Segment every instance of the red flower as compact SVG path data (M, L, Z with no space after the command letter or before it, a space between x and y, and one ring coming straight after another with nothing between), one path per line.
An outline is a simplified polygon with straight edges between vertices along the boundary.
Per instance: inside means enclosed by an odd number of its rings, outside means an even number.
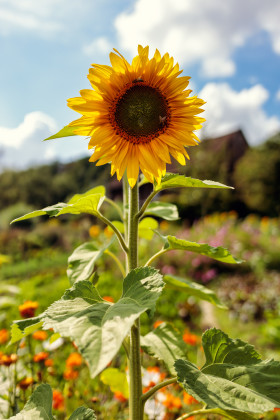
M79 367L82 363L82 358L80 354L76 352L70 354L66 361L66 364L67 368Z
M29 386L33 384L33 378L31 377L27 377L25 378L18 383L18 385L22 390L26 390Z

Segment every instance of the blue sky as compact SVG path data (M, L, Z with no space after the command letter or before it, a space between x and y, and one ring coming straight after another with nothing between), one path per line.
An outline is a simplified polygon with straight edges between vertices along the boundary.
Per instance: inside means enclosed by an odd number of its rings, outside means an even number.
M251 145L257 144L280 130L280 31L279 26L280 0L210 0L39 0L0 0L0 170L6 167L20 168L57 159L65 161L88 155L86 139L76 137L46 142L40 141L79 116L66 106L66 98L78 96L79 90L90 87L86 77L91 63L109 64L108 56L113 47L117 48L130 60L136 52L138 43L151 45L151 53L157 48L164 54L167 50L178 61L185 74L191 76L191 89L208 102L205 107L206 124L199 134L204 137L224 134L241 127Z

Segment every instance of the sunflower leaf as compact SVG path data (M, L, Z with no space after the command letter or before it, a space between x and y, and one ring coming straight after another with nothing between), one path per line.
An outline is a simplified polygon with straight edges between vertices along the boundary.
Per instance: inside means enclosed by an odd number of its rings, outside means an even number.
M76 409L69 418L68 420L96 420L96 417L94 411L91 409L83 406Z
M161 237L165 240L164 248L170 250L182 250L194 252L211 258L221 262L233 264L241 263L243 261L233 257L227 249L220 246L218 247L213 247L207 244L203 243L198 243L176 238L176 237L169 235L165 237Z
M124 280L122 296L118 302L112 305L101 299L95 287L89 281L80 281L75 283L72 288L67 290L62 298L51 305L42 316L45 329L52 328L63 337L70 337L75 343L90 367L91 376L94 377L104 369L118 351L135 320L143 313L147 311L153 312L158 298L164 285L162 278L158 271L150 267L143 267L131 271Z
M145 212L145 215L150 215L162 218L169 221L174 221L179 219L179 216L177 206L173 204L164 202L156 201L152 201L148 206Z
M38 329L43 325L43 322L41 318L41 314L39 316L31 318L15 321L14 322L11 327L11 339L9 343L9 345L13 344L19 341L23 338L31 334Z
M55 134L43 140L44 141L51 140L53 139L67 137L71 136L75 136L78 135L73 132L80 127L75 126L68 126L68 125L64 127L59 131Z
M111 368L109 367L102 372L100 376L100 379L104 384L109 385L112 392L121 392L127 399L129 396L129 388L126 374L118 369L116 368Z
M205 332L202 338L202 343L206 358L206 364L200 369L188 361L184 360L176 360L175 367L178 376L178 380L183 386L186 391L199 401L206 403L208 408L219 408L225 410L243 411L251 413L260 413L272 410L276 407L280 407L280 362L272 360L262 361L259 355L252 346L240 340L233 340L221 331L214 328ZM242 419L237 414L236 419Z
M174 289L184 292L191 296L193 296L201 300L207 301L220 308L224 309L228 308L223 305L217 296L213 291L206 287L196 282L190 280L175 276L171 275L165 275L164 280L167 284L169 286Z
M43 215L47 215L50 217L56 217L63 214L77 214L86 213L94 215L98 215L98 210L105 198L103 193L96 193L92 194L88 192L80 195L76 195L67 203L60 203L35 211L29 213L25 215L15 219L11 223L36 217Z
M154 191L160 191L167 188L178 188L182 187L193 188L219 188L232 189L234 188L214 181L208 180L201 180L189 177L185 177L184 175L180 175L171 173L167 173L162 179L160 184L154 184Z
M247 365L256 363L260 361L262 356L257 352L253 346L239 339L231 339L227 334L220 330L215 328L211 328L204 333L202 337L202 343L206 359L205 365L202 367L204 368L215 363L228 363L233 364L235 363Z
M52 391L50 385L46 384L40 384L36 389L31 396L21 412L20 412L15 416L10 417L10 420L27 420L25 419L32 420L54 420L52 413Z
M186 358L186 345L178 331L173 328L170 324L162 323L153 331L147 334L141 338L141 346L145 352L151 356L163 361L171 374L175 376L176 372L174 366L174 361L179 358Z
M92 277L94 268L97 260L102 257L104 251L110 247L115 237L110 242L100 249L92 242L87 242L83 244L76 248L72 254L68 259L67 275L72 286L76 281L88 280Z

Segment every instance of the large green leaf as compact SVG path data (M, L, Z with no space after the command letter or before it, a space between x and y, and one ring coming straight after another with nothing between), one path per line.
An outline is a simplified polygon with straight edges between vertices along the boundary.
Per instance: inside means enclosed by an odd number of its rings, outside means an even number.
M269 377L266 371L262 373L259 367L260 364L255 365L243 366L235 371L231 372L230 365L226 365L225 371L219 373L227 373L228 370L227 378L220 377L210 373L205 373L190 362L178 359L175 363L175 367L178 376L178 380L187 392L199 401L206 403L208 408L214 408L218 407L227 410L235 410L256 413L260 413L271 410L280 405L277 401L273 401L270 397L261 392L266 388L261 386L268 381L272 381L273 388L277 382L280 382L278 370L275 374L271 371ZM254 374L255 384L251 379L251 374ZM244 384L234 382L241 376L240 382ZM279 399L279 384L277 391ZM271 366L272 370L275 367Z
M28 401L25 405L22 411L15 416L10 417L10 419L17 420L54 420L52 413L52 391L50 385L46 384L40 384L36 389Z
M122 296L118 302L113 305L101 299L95 287L88 281L76 282L71 289L67 290L62 298L50 306L43 315L44 325L46 329L52 328L63 337L68 337L74 341L82 355L88 363L92 377L94 377L103 370L116 354L134 322L143 312L148 311L153 312L158 298L164 285L162 278L158 271L149 267L134 269L124 279Z
M198 400L206 403L209 408L218 408L226 410L232 410L259 413L272 410L276 407L280 407L280 362L272 360L261 361L259 355L252 346L240 340L234 340L229 338L226 334L219 330L213 329L205 332L203 336L202 343L206 358L206 363L200 370L193 364L185 360L177 360L174 365L178 375L178 380L183 386L185 390Z
M180 187L195 188L220 188L233 189L233 187L227 186L218 182L207 180L203 180L196 179L182 175L167 173L162 179L160 184L155 184L154 188L156 192L168 188L176 188Z
M93 410L85 407L80 407L76 409L69 418L68 420L96 420L96 418L95 414Z
M211 414L216 414L226 418L230 420L256 420L256 417L244 412L231 410L224 410L217 408L215 409L211 409ZM208 412L204 413L207 414L207 413Z
M160 360L163 360L172 375L176 375L174 364L175 360L179 358L186 358L186 345L182 338L181 334L170 325L171 324L162 323L153 331L147 334L143 337L141 337L141 347L151 356L155 357Z
M64 127L59 131L55 134L43 140L43 141L50 140L58 138L68 137L69 136L74 136L78 135L74 133L74 129L75 130L81 127L73 126L68 126L68 125Z
M198 243L176 238L176 237L168 235L168 236L164 237L165 241L165 249L173 250L182 250L194 252L208 257L222 262L227 263L234 264L241 263L242 261L233 257L227 249L220 246L218 247L213 247L207 244L203 243Z
M175 276L165 275L164 280L167 284L169 286L174 289L179 290L197 298L203 300L207 301L213 304L222 309L226 309L226 306L223 305L217 296L213 291L206 287L200 284L190 280Z
M38 329L43 325L43 322L40 315L39 317L36 317L15 321L11 328L11 339L9 343L10 344L14 344L14 343L19 341L23 338L31 334Z
M84 197L86 197L93 194L100 194L105 197L106 191L105 187L101 185L102 186L98 186L91 189L82 194L76 194L69 200L67 204L73 204L77 202L80 199Z
M112 243L112 241L100 249L92 242L87 242L83 244L76 248L72 254L68 259L68 266L67 273L70 283L73 284L77 281L90 280L91 276L92 276L96 261L102 256L104 252Z
M162 218L166 220L171 221L178 220L179 218L178 210L176 205L169 203L157 201L154 201L150 203L145 211L145 215L150 215Z
M43 209L31 212L25 215L15 219L11 223L23 220L36 217L43 215L49 215L50 217L57 216L64 214L75 214L88 213L94 215L98 215L98 210L104 200L104 195L99 193L95 194L89 194L91 195L82 194L81 197L72 203L71 202L67 203L59 203L52 206L47 207Z
M218 364L225 363L244 365L254 364L261 361L261 357L258 353L253 346L239 339L233 339L229 338L227 334L222 331L214 328L208 330L203 334L202 339L202 343L206 359L205 366L204 364L203 368L216 363Z
M100 379L104 384L109 385L112 392L121 392L128 400L129 394L129 388L126 373L122 372L118 369L109 367L102 372L100 376Z
M54 420L52 413L52 401L53 399L51 386L47 384L40 384L33 393L21 412L20 412L15 416L10 417L10 420ZM84 407L80 407L74 411L68 420L96 420L96 417L94 413L91 409Z

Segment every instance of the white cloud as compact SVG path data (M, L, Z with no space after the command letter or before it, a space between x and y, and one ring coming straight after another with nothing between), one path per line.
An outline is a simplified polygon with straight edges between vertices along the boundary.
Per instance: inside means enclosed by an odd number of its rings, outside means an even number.
M38 165L44 163L49 163L54 160L67 161L80 158L91 154L93 152L87 150L88 138L82 138L78 136L74 136L63 139L59 139L43 142L42 140L57 132L59 128L53 118L42 112L37 111L29 113L25 116L23 121L17 127L13 128L0 127L0 169L11 167L18 170L23 169L32 165Z
M135 51L135 47L138 43L149 45L153 48L158 48L163 52L169 51L185 65L193 63L199 63L201 72L208 77L219 77L232 75L235 71L235 66L232 57L235 50L246 43L249 38L264 30L268 32L275 52L280 54L280 28L279 24L280 6L279 0L269 0L265 2L261 0L213 0L209 1L201 0L136 0L133 10L122 12L114 19L121 48L125 49L133 55Z
M63 31L76 30L85 15L88 14L88 10L92 7L91 1L83 0L82 3L74 0L0 0L0 35L7 36L14 33L18 33L24 31L29 31L34 33L39 37L43 37L52 35L56 36Z
M202 130L203 135L207 137L212 137L226 134L237 129L242 129L250 144L257 144L261 142L271 135L280 130L280 120L275 116L268 116L263 109L263 105L269 99L269 93L262 85L258 84L248 89L244 89L238 92L234 90L226 83L207 83L199 94L199 96L208 102L204 106L205 111L203 116L207 119Z
M280 101L280 88L276 93L276 100L279 101Z
M108 54L112 48L112 47L107 38L103 37L99 37L91 42L90 44L85 45L82 49L83 53L90 57L95 55L99 53L104 54Z

